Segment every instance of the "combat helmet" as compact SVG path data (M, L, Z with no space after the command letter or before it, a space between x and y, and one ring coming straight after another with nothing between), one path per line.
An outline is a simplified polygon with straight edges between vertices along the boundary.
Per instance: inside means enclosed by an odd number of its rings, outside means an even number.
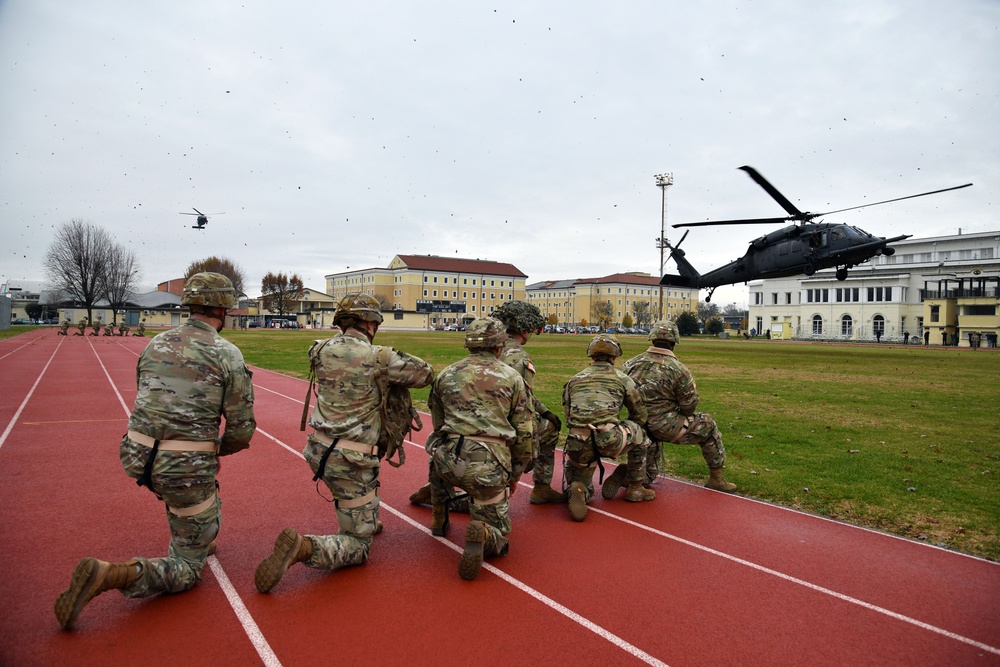
M603 354L614 357L620 357L622 353L621 347L617 339L613 334L601 333L594 337L588 347L587 355L592 358L599 354Z
M476 319L466 329L464 346L471 351L483 349L491 349L502 347L506 339L505 327L501 321L493 317Z
M545 326L545 320L537 307L524 301L514 300L506 302L493 312L493 316L501 321L509 332L522 332L526 331L537 332Z
M379 302L372 296L361 293L346 295L338 304L334 317L334 324L340 326L343 319L352 316L363 321L368 321L381 324L383 319Z
M663 341L675 343L679 343L680 337L679 330L675 322L667 320L662 320L655 323L652 327L648 336L650 341Z
M230 279L221 273L211 272L201 272L192 275L185 282L181 304L187 306L196 305L232 309L237 306L236 292Z

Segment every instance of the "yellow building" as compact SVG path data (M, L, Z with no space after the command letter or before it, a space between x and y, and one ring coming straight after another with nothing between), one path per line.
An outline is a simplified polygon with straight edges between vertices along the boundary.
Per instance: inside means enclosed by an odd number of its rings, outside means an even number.
M526 286L527 300L538 307L544 317L548 319L554 316L557 324L568 327L578 326L584 321L591 325L599 325L606 317L610 326L620 326L627 316L638 326L644 326L659 318L661 292L659 277L639 272L612 274L604 277L540 282ZM684 312L697 313L699 290L665 285L662 289L662 317L672 319Z
M511 264L487 260L443 257L431 255L396 255L387 268L370 268L325 275L328 294L336 301L351 293L365 293L379 299L385 310L383 328L431 329L462 325L482 316L487 316L508 300L524 300L526 275Z

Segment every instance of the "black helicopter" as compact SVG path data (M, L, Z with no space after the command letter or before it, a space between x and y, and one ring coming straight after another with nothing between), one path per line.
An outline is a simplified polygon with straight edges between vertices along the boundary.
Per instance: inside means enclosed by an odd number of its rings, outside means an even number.
M670 249L670 258L676 262L680 275L665 274L660 281L661 285L683 286L708 290L708 302L717 287L766 278L775 278L801 274L812 276L817 270L836 267L836 280L845 280L849 269L878 255L891 256L896 251L887 245L910 237L906 234L890 238L878 237L851 225L828 223L813 223L814 219L821 216L969 187L972 183L823 213L801 212L752 167L742 165L742 169L790 215L784 217L673 224L673 228L738 224L776 224L789 221L799 222L751 241L745 255L726 265L702 275L686 260L684 251L679 248L687 235L687 230L675 246L664 240L665 246Z
M193 225L192 228L201 230L205 228L208 223L208 215L221 215L225 213L204 214L194 208L195 213L180 212L183 215L196 215L196 225Z

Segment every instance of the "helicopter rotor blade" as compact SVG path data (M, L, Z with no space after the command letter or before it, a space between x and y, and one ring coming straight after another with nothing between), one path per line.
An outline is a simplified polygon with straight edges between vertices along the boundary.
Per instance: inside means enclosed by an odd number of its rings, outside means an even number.
M753 224L781 224L795 219L794 215L789 217L779 218L744 219L700 222L676 224L671 225L674 228L697 227L703 226L724 225Z
M963 185L907 196L851 207L823 213L815 214L816 216L820 216L860 209L865 207L878 205L919 197L960 189L972 186L972 182Z
M796 220L805 220L807 216L812 214L805 214L799 210L758 172L751 166L744 165L738 168L747 173L751 179L761 187L788 213Z
M192 209L198 214L196 215L205 215L199 211L195 208Z

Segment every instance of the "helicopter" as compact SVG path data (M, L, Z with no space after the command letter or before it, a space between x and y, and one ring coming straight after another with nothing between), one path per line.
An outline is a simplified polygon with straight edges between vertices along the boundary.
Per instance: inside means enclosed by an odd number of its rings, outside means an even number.
M846 280L849 269L878 255L892 256L895 250L887 245L911 237L905 234L890 238L878 237L852 225L812 221L821 216L969 187L973 183L822 213L802 212L752 167L742 165L742 169L789 214L785 217L731 220L674 224L674 228L720 225L796 223L750 241L748 251L737 260L702 275L688 261L680 247L690 230L686 231L675 246L663 240L678 268L679 275L669 274L663 275L660 284L708 289L708 302L717 287L760 279L804 274L811 277L819 269L836 268L836 280Z
M208 223L208 215L221 215L225 213L202 214L197 208L192 208L196 213L181 212L182 215L197 215L196 224L192 226L192 228L201 230L205 228Z

